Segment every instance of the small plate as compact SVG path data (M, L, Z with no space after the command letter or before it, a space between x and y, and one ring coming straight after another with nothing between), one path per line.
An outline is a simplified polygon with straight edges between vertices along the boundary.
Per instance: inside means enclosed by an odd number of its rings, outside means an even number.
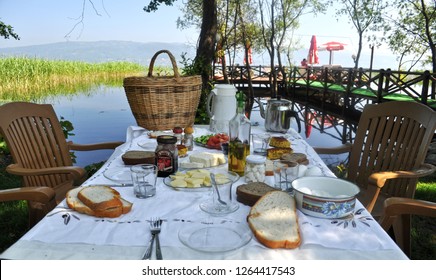
M178 236L180 241L186 246L196 251L210 253L220 253L232 251L240 248L248 244L252 237L251 231L249 229L245 224L241 225L230 224L228 225L205 225L188 225L180 230Z
M229 214L234 212L239 209L239 204L235 202L230 203L230 205L223 205L217 202L216 202L210 200L203 202L202 202L199 206L201 210L214 216L221 216Z
M103 172L104 177L115 182L128 184L126 183L132 183L132 181L130 167L115 167L107 170Z

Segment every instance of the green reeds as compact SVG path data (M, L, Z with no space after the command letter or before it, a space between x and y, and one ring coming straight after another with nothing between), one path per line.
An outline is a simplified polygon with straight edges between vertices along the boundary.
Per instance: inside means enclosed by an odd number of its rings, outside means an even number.
M87 92L96 86L102 84L112 86L122 86L122 82L124 77L132 75L144 75L146 68L138 64L127 62L89 63L77 61L47 60L43 59L22 57L12 57L8 58L0 58L0 102L19 101L37 101L49 96L61 93L66 94L80 92Z

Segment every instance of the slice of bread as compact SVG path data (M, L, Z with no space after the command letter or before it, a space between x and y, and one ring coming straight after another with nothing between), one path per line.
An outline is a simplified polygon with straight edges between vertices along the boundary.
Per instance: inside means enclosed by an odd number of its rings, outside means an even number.
M292 161L296 162L303 165L308 165L309 163L309 161L304 153L297 153L293 152L295 153L289 153L283 154L280 158L281 160Z
M80 187L73 189L68 192L66 196L66 200L68 207L77 211L77 212L97 217L116 218L123 214L130 212L134 204L120 197L118 192L107 186L88 186L86 187ZM109 188L119 202L111 205L105 208L93 209L87 205L79 198L79 194L85 189L88 189L84 193L89 196L92 197L101 195L102 191L107 192L106 188ZM113 195L110 199L110 200L114 200Z
M147 164L154 164L155 162L155 152L153 151L137 151L131 150L122 155L122 159L125 165Z
M77 195L79 192L83 187L78 187L68 191L66 195L66 201L69 208L77 211L77 212L93 216L95 215L95 212L92 210L87 206L79 199Z
M267 193L267 192L276 190L276 189L263 182L252 182L250 183L244 184L237 187L236 191L237 197L237 201L238 201L246 205L253 206L261 197Z
M286 192L278 191L271 191L266 194L260 199L256 203L251 209L247 218L249 226L257 240L264 245L270 248L297 248L301 243L301 239L298 222L295 199Z
M84 188L78 192L77 196L84 204L90 208L95 211L103 211L111 208L118 207L122 208L122 203L120 199L120 194L115 190L107 186L89 186Z
M292 153L293 152L292 148L268 148L267 151L267 159L273 160L280 159L280 157L284 154L288 153Z
M291 146L291 144L289 140L282 136L275 136L271 137L269 144L271 147L280 148L290 148Z

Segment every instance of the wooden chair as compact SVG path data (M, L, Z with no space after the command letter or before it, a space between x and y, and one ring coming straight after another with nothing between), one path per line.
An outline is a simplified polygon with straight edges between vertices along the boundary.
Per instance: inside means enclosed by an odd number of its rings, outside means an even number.
M23 187L45 186L53 188L56 193L56 200L58 203L64 199L66 192L74 186L78 186L87 179L87 172L81 167L73 166L70 150L85 151L103 149L113 149L124 142L111 142L95 144L79 145L72 142L67 142L61 126L53 108L50 104L38 104L23 102L12 102L0 106L0 133L4 138L11 153L14 163L7 167L7 172L23 177Z
M393 101L374 105L366 105L361 116L353 144L346 144L336 148L314 148L320 154L336 154L350 152L347 179L357 184L361 190L358 198L374 216L380 216L383 208L383 201L389 196L413 198L418 178L429 175L436 171L436 167L430 164L423 163L436 129L436 112L424 105L417 102Z
M383 229L387 231L392 227L396 243L410 259L411 253L411 238L410 234L411 224L411 215L415 215L431 217L436 217L436 203L425 201L406 198L391 197L385 200L384 205L384 211L382 216L379 221L379 222Z
M29 211L29 227L32 227L44 217L50 211L55 208L56 204L55 198L56 194L53 188L47 187L25 187L21 188L16 188L4 190L0 190L0 202L12 201L21 200L25 200L29 202Z

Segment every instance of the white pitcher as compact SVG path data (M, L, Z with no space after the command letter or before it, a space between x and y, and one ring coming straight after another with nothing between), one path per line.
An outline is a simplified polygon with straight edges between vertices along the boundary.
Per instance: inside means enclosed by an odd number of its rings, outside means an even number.
M229 120L235 115L236 111L236 97L235 97L237 90L235 86L228 84L217 84L213 90L209 94L207 100L207 104L206 109L208 114L210 118L210 131L217 133L228 133L229 125Z

